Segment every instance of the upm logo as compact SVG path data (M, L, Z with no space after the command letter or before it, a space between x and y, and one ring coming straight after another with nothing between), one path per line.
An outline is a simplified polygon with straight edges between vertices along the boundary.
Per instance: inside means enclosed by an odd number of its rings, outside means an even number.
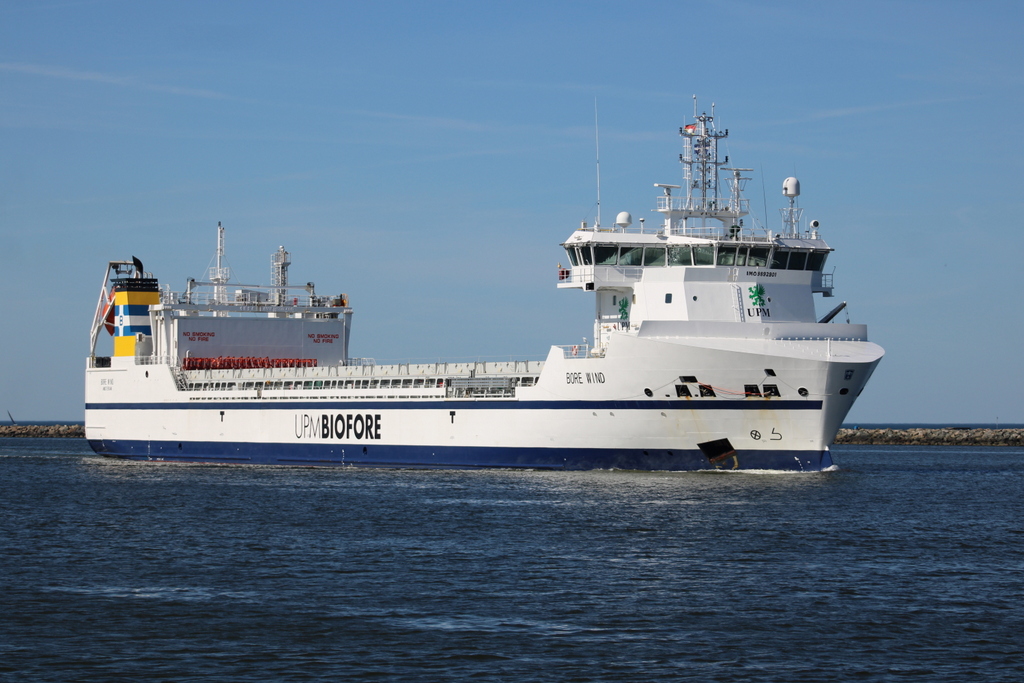
M315 415L305 414L295 415L294 431L297 439L348 440L377 440L381 438L381 414L339 414L327 414Z
M748 293L752 306L747 308L747 315L751 317L770 317L770 312L767 303L766 291L763 285L758 284L748 288Z

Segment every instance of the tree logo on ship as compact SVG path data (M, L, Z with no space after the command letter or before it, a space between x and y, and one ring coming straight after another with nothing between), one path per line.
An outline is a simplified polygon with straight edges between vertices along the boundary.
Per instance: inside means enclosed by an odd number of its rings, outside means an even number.
M766 295L766 291L763 285L759 284L753 286L748 288L748 296L751 302L751 307L747 307L747 315L751 317L758 317L763 318L770 317L770 312L767 303L769 300Z
M748 288L749 296L752 305L756 307L765 307L765 290L763 285L758 284L753 287Z

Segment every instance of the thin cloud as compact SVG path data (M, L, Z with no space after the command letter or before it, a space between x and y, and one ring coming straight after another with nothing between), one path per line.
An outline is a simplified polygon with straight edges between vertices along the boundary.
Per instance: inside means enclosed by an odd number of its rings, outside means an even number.
M788 125L812 122L816 121L854 116L860 116L898 109L962 102L966 98L946 98L938 99L856 106L817 111L803 117L779 121L762 125Z
M230 98L224 94L209 90L179 87L147 83L133 77L112 75L97 72L74 70L68 68L34 64L14 63L0 63L0 71L24 74L84 82L92 82L183 96L225 100Z

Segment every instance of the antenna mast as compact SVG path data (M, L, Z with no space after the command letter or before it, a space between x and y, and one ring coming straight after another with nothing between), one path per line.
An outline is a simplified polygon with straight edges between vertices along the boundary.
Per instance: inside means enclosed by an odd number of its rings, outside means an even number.
M220 222L218 222L217 233L217 248L215 260L215 266L209 269L208 277L210 282L214 284L214 298L217 303L226 303L226 290L224 286L229 280L231 275L230 268L224 265L225 257L225 230Z
M595 96L595 134L596 156L597 191L597 208L596 227L601 227L601 193L599 139L598 108L597 98Z
M285 250L283 246L279 246L278 250L272 254L272 285L275 289L274 296L274 301L275 305L283 305L287 291L288 279L288 268L291 264L290 259L290 254Z

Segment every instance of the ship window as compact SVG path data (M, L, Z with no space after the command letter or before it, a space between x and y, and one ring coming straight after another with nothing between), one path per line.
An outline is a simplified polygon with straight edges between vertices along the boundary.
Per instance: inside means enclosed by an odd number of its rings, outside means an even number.
M603 245L603 246L594 246L595 265L616 265L617 263L618 248L615 246Z
M765 247L752 247L749 251L749 255L747 265L751 267L764 267L767 263L769 252L769 248Z
M641 265L642 259L642 247L620 247L619 261L619 265L624 266L637 266Z
M593 255L592 250L590 246L579 247L580 256L582 265L593 265Z
M671 304L672 302L672 293L666 293L665 296L665 303L667 304Z
M694 265L701 266L709 266L714 265L714 245L699 245L694 247Z
M414 386L417 387L423 387L425 382L424 378L417 378L415 381Z
M664 247L646 247L644 250L644 266L661 266L665 265L666 254Z
M737 251L736 261L735 265L740 266L746 266L747 248L743 247L739 247Z
M304 381L303 384L302 388L307 390L313 388L313 382L311 381Z
M718 265L729 266L735 265L736 250L735 247L723 247L725 246L719 248L717 263Z
M806 263L807 252L793 252L790 256L788 267L789 270L803 270Z
M680 376L680 381L686 383L697 383L697 380L695 376Z
M691 397L691 393L688 386L683 385L675 385L675 389L677 397Z
M318 389L322 389L325 382L321 381L315 381L313 385L313 388Z
M711 386L704 384L699 384L700 395L703 397L716 397L716 394L714 390Z
M761 392L759 388L756 384L749 384L744 386L744 393L748 396L761 396Z
M763 387L763 393L765 397L773 396L776 397L781 397L781 394L779 390L777 385L764 384Z
M785 269L789 255L789 251L775 250L772 256L771 268L776 269Z
M825 259L827 255L827 252L811 252L808 256L806 267L807 270L816 271L821 271L824 265Z
M407 388L412 386L412 379L410 378L411 379L406 379L402 381L402 386L403 388Z
M578 257L575 248L571 247L567 247L566 250L568 256L571 264L574 266L579 266Z
M692 265L692 257L691 250L689 246L683 247L668 247L668 265L673 266L688 266Z

